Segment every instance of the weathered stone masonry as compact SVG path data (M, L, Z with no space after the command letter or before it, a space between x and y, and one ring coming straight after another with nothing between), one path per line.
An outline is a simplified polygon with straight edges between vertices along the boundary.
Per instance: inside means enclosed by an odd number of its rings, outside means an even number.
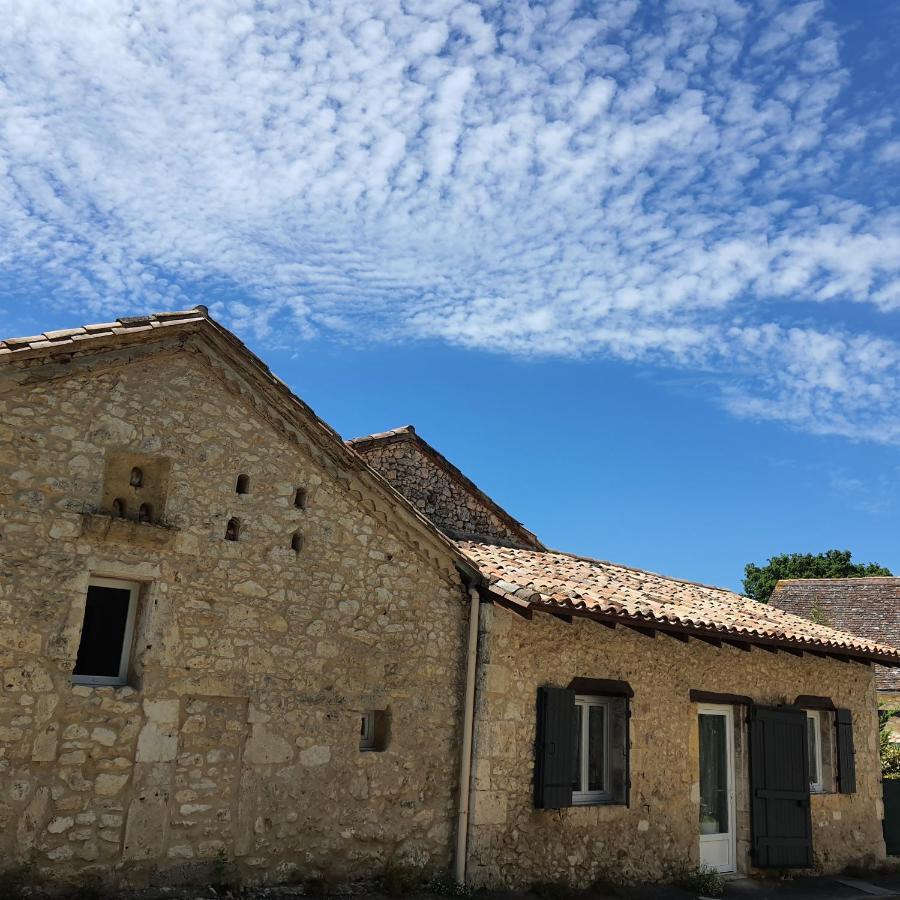
M152 869L169 869L171 879L220 850L266 879L311 874L373 873L393 864L446 868L454 822L464 617L464 590L450 554L366 476L347 471L294 421L279 414L265 391L206 343L188 340L175 345L126 348L4 380L0 389L0 668L0 851L5 861L32 860L40 871L65 879L82 870L117 871L122 879L139 881ZM130 687L71 686L89 578L98 574L142 583ZM168 492L160 526L114 519L101 514L105 459L124 450L167 460ZM388 711L390 743L380 754L359 752L359 715L368 708ZM226 521L241 518L240 541L224 541ZM235 478L249 472L250 493L235 494ZM293 505L297 487L307 490L306 510ZM291 550L291 536L302 530L302 551Z
M825 695L854 718L856 790L812 796L814 860L824 871L884 857L872 668L826 656L896 663L897 652L761 607L728 592L545 550L541 543L409 428L350 442L351 450L232 336L197 309L0 342L0 846L6 865L30 861L40 874L71 881L93 872L120 883L203 877L219 852L255 881L373 875L395 866L446 870L456 822L469 587L477 584L482 599L468 860L472 880L516 887L537 880L660 879L699 860L698 711L690 690L746 695L759 704L788 705L798 694ZM574 678L627 680L631 688L629 804L534 809L535 694L542 685L565 686ZM99 578L139 584L127 687L72 684L91 586ZM736 706L737 868L750 868L746 729Z
M567 624L545 614L528 621L500 607L489 605L482 608L481 641L482 670L479 683L469 869L475 882L521 886L544 878L587 885L599 877L660 880L699 862L697 827L699 812L697 706L689 700L690 689L751 696L756 702L775 705L793 702L798 695L828 693L836 704L853 710L856 754L857 791L850 795L831 793L812 796L813 844L817 868L835 873L849 864L883 860L881 784L872 668L837 661L712 646L699 642L681 643L661 634L653 639L622 628L613 631L585 618ZM607 805L574 807L558 810L535 810L529 772L535 735L535 697L539 684L566 686L574 677L622 679L634 689L630 734L631 797L629 806ZM736 707L738 868L751 871L746 732L742 707Z
M485 538L516 546L542 549L542 545L534 535L496 504L450 462L417 435L411 425L385 433L352 440L348 442L379 473L442 531L456 538Z

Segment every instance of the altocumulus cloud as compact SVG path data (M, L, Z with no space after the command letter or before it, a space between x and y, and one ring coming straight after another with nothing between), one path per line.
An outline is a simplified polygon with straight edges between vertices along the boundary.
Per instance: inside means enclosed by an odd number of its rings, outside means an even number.
M214 310L230 324L276 342L283 331L361 333L383 340L438 339L496 352L611 357L705 373L735 414L780 420L812 431L900 442L900 345L886 335L900 305L900 212L890 192L856 190L851 185L896 180L899 153L894 110L854 102L853 73L842 53L842 36L822 3L741 3L736 0L507 4L430 0L312 3L259 0L35 2L0 0L0 264L7 304L31 295L88 316L176 306L212 297Z

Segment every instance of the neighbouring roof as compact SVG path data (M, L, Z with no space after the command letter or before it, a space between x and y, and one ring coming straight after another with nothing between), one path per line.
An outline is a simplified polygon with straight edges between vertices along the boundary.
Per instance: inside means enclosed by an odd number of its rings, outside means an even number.
M615 564L552 551L539 552L488 544L462 541L457 544L489 580L491 593L521 611L540 610L557 614L584 615L605 621L733 643L765 645L770 647L883 662L900 666L900 650L878 641L814 623L808 620L725 589L679 580Z
M524 547L537 550L546 549L536 536L485 493L458 468L420 436L416 432L412 425L407 425L392 430L347 440L348 445L365 457L371 449L395 443L404 442L411 443L427 458L446 473L465 492L473 496L483 507L491 512L505 526L512 538L508 543L516 543ZM474 535L469 534L465 537L488 537L484 534Z
M823 620L839 629L849 631L881 643L900 644L900 577L861 577L833 579L786 579L778 582L768 603L795 615ZM879 668L876 672L876 686L882 690L900 690L900 671Z

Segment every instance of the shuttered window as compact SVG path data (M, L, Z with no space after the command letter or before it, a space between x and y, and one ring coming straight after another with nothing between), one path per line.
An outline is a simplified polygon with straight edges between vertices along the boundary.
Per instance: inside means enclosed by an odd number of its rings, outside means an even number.
M853 733L852 714L850 710L838 709L835 713L835 721L837 752L838 785L840 793L849 794L856 792L855 751Z
M813 862L809 783L809 747L806 711L793 708L752 707L750 721L750 731L752 854L755 866L776 868L809 867Z
M628 750L629 738L627 697L577 694L573 689L542 687L538 693L538 714L536 738L535 801L536 808L559 808L567 806L606 803L628 803Z
M575 734L576 726L574 690L551 687L543 687L538 689L535 758L535 807L551 809L571 806L575 763Z

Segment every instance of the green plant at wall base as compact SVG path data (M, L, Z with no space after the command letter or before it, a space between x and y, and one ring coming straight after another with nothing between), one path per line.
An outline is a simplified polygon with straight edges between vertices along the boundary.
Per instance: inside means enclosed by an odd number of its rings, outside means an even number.
M578 893L575 889L565 882L544 882L540 881L532 884L528 891L542 900L572 900Z
M312 876L304 880L303 885L303 893L305 896L320 897L328 897L331 893L331 887L329 882L326 878L319 876Z
M672 880L672 884L687 891L710 897L719 897L724 894L725 882L721 875L713 869L702 864L696 868L682 871Z
M900 714L900 710L881 707L878 712L879 718L879 730L880 752L883 779L900 779L900 744L891 742L891 733L889 727L890 720Z
M765 566L758 566L753 563L746 564L743 585L746 594L754 600L768 602L778 580L785 579L868 577L873 576L892 576L890 570L876 563L853 563L851 551L833 549L819 554L784 554L770 557Z
M607 876L603 876L596 879L592 884L590 888L590 894L596 897L609 898L613 898L627 896L627 888L613 879Z
M432 894L449 897L469 897L473 895L474 889L469 884L462 884L458 882L448 874L441 873L436 875L426 882L425 887L425 891Z
M424 878L421 870L404 867L393 867L386 870L381 879L381 887L384 893L392 897L398 897L416 894L421 890Z
M31 890L34 884L34 871L31 864L25 864L0 871L0 897L4 900L22 900L31 895Z
M64 900L105 900L111 896L105 891L99 878L93 878L71 887L61 895Z
M211 875L210 879L212 887L219 892L240 892L240 878L234 861L230 859L225 850L220 848L216 853L211 865Z

